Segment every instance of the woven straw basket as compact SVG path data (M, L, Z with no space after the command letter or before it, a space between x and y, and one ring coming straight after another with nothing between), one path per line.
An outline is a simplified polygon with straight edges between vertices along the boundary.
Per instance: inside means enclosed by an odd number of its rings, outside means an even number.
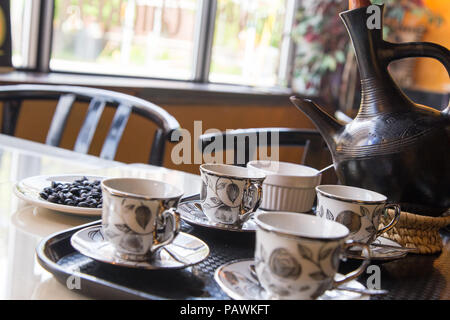
M383 236L397 242L405 247L414 248L421 254L433 254L441 251L443 247L443 242L438 230L450 224L450 208L442 217L433 217L414 214L407 212L401 212L400 219L394 228L383 234ZM380 224L383 226L387 225L394 217L394 210L388 210L386 216L382 216Z

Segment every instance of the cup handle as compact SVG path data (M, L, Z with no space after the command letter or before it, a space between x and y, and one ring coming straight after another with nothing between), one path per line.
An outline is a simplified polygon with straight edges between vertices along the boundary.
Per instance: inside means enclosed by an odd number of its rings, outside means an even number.
M248 199L244 199L244 206L240 209L242 210L242 214L239 219L243 222L247 221L253 214L260 205L262 200L262 184L258 182L249 182L249 186L246 189L248 190L252 188L256 190L256 200L253 205L250 206L248 203ZM247 192L245 192L244 197L249 197L249 196Z
M166 210L162 213L162 217L165 228L164 233L167 233L168 220L170 220L172 228L170 231L170 236L165 240L154 245L153 247L153 251L157 250L159 248L172 242L179 233L181 224L180 223L180 214L174 209L176 208L171 208L167 210Z
M260 206L262 199L262 184L258 182L259 183L252 183L252 186L256 188L257 194L257 199L253 208L252 211L254 211Z
M346 250L351 247L358 247L362 248L365 252L361 253L364 258L364 260L360 266L355 270L349 273L342 279L337 281L335 279L333 282L333 288L336 288L343 284L355 279L359 277L366 269L370 263L371 252L370 249L369 245L360 242L356 242L352 240L347 240L344 245L344 250Z
M395 214L393 219L392 220L388 225L381 229L377 231L376 237L377 237L388 231L394 227L397 223L399 220L401 212L401 208L400 205L396 204L387 204L383 209L383 214L385 214L388 209L391 208L395 210Z

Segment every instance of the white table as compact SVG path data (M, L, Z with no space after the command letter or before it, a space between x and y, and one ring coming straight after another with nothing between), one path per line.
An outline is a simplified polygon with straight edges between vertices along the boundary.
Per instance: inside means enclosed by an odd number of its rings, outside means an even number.
M60 213L32 206L18 199L13 192L13 185L24 178L37 175L75 173L115 177L143 177L167 182L183 189L185 195L191 195L199 192L201 184L199 176L179 171L153 166L141 164L124 164L119 162L104 160L94 156L80 154L74 152L0 134L0 299L88 299L81 295L61 284L48 272L40 266L36 259L35 248L43 238L55 232L96 220L89 218Z

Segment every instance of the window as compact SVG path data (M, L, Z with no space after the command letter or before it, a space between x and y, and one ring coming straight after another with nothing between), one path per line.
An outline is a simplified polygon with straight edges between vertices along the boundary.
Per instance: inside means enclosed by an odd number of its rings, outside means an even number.
M281 42L282 42L286 0L252 0L246 1L224 0L218 0L218 6L216 14L213 46L209 80L213 82L220 82L264 86L274 86L278 84L277 72L279 67Z
M130 76L181 80L205 83L212 82L263 87L286 86L292 48L290 33L293 24L296 0L57 0L53 1L37 0L12 0L11 11L13 25L13 66L44 71ZM48 15L41 12L54 12Z
M126 75L162 78L190 79L193 62L193 44L199 0L173 0L169 1L157 0L134 0L122 1L118 0L108 1L97 0L91 1L72 1L56 0L53 27L53 42L50 66L51 70L93 73Z
M14 67L19 68L34 68L36 64L36 54L37 44L35 35L31 31L36 23L38 23L39 7L36 1L18 0L10 1L11 19L12 55L12 62Z

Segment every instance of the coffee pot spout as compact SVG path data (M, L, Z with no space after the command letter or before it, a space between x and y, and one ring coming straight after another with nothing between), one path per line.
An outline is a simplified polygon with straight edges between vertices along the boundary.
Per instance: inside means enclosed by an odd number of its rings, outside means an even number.
M308 99L303 99L293 96L289 98L293 104L304 113L312 121L319 131L324 139L328 146L331 151L335 150L336 143L335 140L337 135L341 130L343 126L333 117L327 113L324 109L312 101Z

